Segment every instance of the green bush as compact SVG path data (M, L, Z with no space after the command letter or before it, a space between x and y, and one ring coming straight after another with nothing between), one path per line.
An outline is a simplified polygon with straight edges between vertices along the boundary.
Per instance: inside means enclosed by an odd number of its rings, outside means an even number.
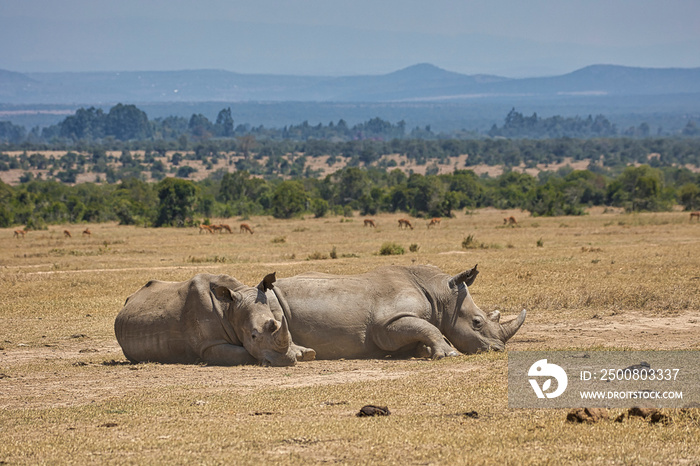
M325 216L329 210L329 206L328 202L323 199L319 198L314 198L311 202L311 209L313 213L315 218L320 218Z
M405 250L402 246L392 242L388 242L383 244L382 245L379 252L380 255L400 255L405 254Z

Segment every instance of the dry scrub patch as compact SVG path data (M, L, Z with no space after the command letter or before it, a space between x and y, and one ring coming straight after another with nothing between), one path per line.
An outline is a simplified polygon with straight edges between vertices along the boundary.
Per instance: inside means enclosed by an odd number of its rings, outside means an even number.
M481 272L470 293L485 312L498 308L507 319L528 308L526 323L508 344L508 349L626 348L641 349L700 349L700 229L681 212L629 215L596 211L585 217L533 218L522 212L487 209L443 221L429 230L425 219L411 219L415 230L398 230L398 215L375 215L376 229L363 228L362 217L278 220L266 216L247 219L256 235L228 234L200 235L196 229L151 229L104 224L89 225L92 237L63 238L64 228L78 233L86 226L54 225L47 231L32 231L23 239L12 238L12 228L0 232L0 464L80 463L281 463L285 464L344 463L464 464L479 463L691 463L699 463L700 417L696 411L666 411L672 422L652 424L640 418L577 424L566 422L566 410L508 410L507 405L507 353L489 353L442 360L374 360L314 361L287 368L189 366L127 363L114 339L113 322L126 297L151 279L184 280L199 272L228 273L253 286L269 271L285 277L308 270L352 274L389 264L434 264L452 275L478 263ZM366 404L388 407L392 415L360 418L355 414ZM405 255L379 256L380 245L390 242L404 246ZM489 247L465 250L460 246L468 234ZM513 215L519 223L516 228L504 227L502 219ZM241 219L211 219L235 227ZM337 259L306 260L330 255L334 247Z

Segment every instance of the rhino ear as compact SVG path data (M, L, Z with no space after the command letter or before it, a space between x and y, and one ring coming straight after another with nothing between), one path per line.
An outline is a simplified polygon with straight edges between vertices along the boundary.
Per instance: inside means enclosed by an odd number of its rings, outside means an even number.
M217 286L213 286L211 290L215 296L218 300L230 303L234 301L234 297L232 291L228 288L224 286L219 285Z
M451 278L449 282L449 287L454 287L464 282L467 287L471 286L475 280L477 275L478 275L477 264L471 269L461 273Z
M264 277L264 279L258 284L257 288L264 293L265 292L273 288L273 284L276 280L276 272L272 272Z

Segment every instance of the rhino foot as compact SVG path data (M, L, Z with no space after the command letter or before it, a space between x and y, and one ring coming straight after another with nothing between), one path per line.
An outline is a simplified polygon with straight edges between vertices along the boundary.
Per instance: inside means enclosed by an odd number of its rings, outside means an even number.
M448 351L436 351L434 355L433 354L432 359L441 359L445 357L455 357L460 355L459 351L454 350L450 350Z
M445 357L455 357L460 355L460 353L454 349L450 347L444 348L439 348L434 350L428 346L424 345L420 345L416 350L415 357L422 358L441 359Z
M315 360L316 354L315 350L308 348L292 344L292 348L296 353L296 357L297 361L311 361Z
M423 344L421 344L416 348L415 355L416 358L431 358L432 356L432 352L431 348Z

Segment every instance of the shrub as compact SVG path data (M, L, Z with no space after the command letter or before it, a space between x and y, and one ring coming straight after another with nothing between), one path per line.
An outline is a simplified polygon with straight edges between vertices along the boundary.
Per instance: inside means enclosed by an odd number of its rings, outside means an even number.
M405 254L405 250L402 246L395 243L388 242L390 243L384 243L381 247L379 253L381 255L400 255Z
M475 239L473 234L471 234L465 238L462 242L462 248L467 249L475 249L479 247L479 244Z
M328 202L323 199L318 198L314 198L311 202L311 209L314 214L315 218L320 218L325 216L329 210L329 206Z

